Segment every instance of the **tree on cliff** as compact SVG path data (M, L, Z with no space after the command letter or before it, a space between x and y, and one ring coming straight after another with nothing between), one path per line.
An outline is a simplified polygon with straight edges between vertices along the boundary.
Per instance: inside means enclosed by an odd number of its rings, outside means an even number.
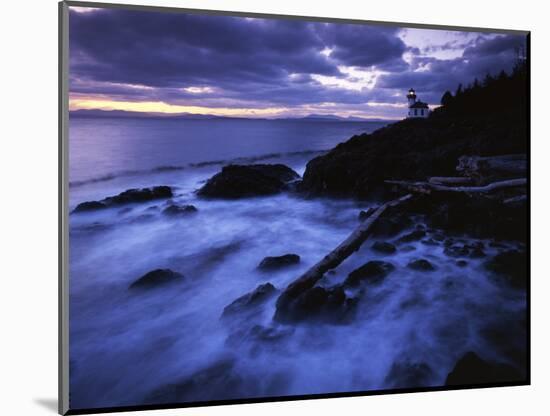
M450 91L447 90L443 95L441 99L441 105L445 106L449 106L451 103L453 99L453 97Z

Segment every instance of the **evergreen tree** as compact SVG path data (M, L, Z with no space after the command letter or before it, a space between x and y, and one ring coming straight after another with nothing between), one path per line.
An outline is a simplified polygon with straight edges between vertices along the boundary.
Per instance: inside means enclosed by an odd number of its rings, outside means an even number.
M483 86L486 87L492 84L494 80L494 78L489 74L491 73L487 73L485 77L483 82Z
M450 91L447 90L443 95L441 99L441 105L445 106L449 106L451 103L453 99L453 97Z
M455 97L459 97L463 92L463 88L461 83L459 83L458 87L455 93Z

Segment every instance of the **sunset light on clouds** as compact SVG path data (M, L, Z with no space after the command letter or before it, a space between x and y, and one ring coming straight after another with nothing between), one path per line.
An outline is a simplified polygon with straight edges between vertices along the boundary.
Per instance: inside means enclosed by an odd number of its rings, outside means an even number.
M70 7L70 109L106 109L144 112L205 114L246 117L295 117L310 113L371 118L402 118L405 105L404 94L413 86L421 98L433 107L438 105L445 90L453 91L459 83L470 82L514 65L518 48L524 47L524 37L490 33L393 27L384 25L330 23L181 13Z

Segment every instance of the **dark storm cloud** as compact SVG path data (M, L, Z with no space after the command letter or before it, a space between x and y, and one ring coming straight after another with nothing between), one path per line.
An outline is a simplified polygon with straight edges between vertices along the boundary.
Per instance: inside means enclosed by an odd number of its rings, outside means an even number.
M89 93L98 84L87 86L85 81L100 81L112 83L138 84L156 87L185 87L191 85L213 85L226 90L256 89L271 85L311 83L310 74L341 76L338 65L355 66L404 67L401 56L406 46L396 35L396 29L303 22L288 20L246 19L230 17L114 10L102 10L91 13L71 13L70 25L71 35L71 72L73 76L72 91L78 93ZM104 85L102 94L122 92L121 86ZM333 49L330 58L320 53L326 48ZM299 75L289 80L290 73ZM137 91L128 91L129 95L135 95Z
M225 106L266 108L272 106L295 106L324 103L337 103L347 106L369 102L402 103L400 92L413 86L422 93L421 99L436 104L443 91L455 88L459 82L466 83L489 72L493 73L510 69L515 61L517 47L525 38L516 36L481 37L462 42L452 41L418 47L405 44L399 35L400 29L378 26L308 22L292 20L250 19L235 17L104 9L87 13L70 12L70 59L71 93L75 96L102 96L109 99L135 101L164 101L173 104L219 107ZM338 67L353 67L365 70L386 72L378 80L374 89L346 89L340 83L330 87L321 82L316 76L330 77L334 80L358 81L351 73L343 73ZM429 51L462 48L463 56L449 60L435 59ZM411 59L403 60L404 54L408 54Z
M321 32L323 39L327 45L333 50L331 57L348 66L370 67L375 65L380 69L397 70L406 68L406 62L401 58L407 48L402 40L397 37L398 28L393 28L381 26L351 25L326 25Z
M406 89L413 86L422 91L422 99L432 103L438 103L443 92L447 90L454 91L459 84L467 85L475 80L482 81L487 74L496 75L501 71L510 72L517 61L518 50L525 47L525 37L516 35L504 35L493 38L487 39L479 39L472 45L465 48L462 56L458 58L445 60L428 57L414 57L410 65L410 71L392 73L382 76L376 86L383 88ZM425 67L424 71L418 70Z
M187 86L215 81L219 85L242 82L265 83L278 83L290 73L311 73L327 75L338 75L338 68L319 52L324 48L311 26L302 22L287 21L247 20L231 17L111 10L91 13L71 13L71 44L72 72L78 77L111 82L140 84L159 87Z

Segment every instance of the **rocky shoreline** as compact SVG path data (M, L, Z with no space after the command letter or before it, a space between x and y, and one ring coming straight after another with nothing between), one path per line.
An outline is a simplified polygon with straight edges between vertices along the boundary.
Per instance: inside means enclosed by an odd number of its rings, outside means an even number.
M432 257L417 257L400 266L391 259L422 244L440 251L443 261L461 267L477 261L496 286L524 295L529 287L528 265L529 203L526 182L506 182L528 172L526 131L525 124L519 120L437 114L425 120L403 120L367 135L354 136L326 154L309 161L302 179L293 169L281 164L228 165L209 179L196 193L200 201L220 199L231 200L269 196L288 192L299 198L344 198L359 201L385 201L411 193L400 205L390 206L374 221L377 209L357 210L358 225L372 220L367 242L373 254L371 259L349 273L339 283L332 283L330 277L338 268L338 264L319 271L314 280L298 277L286 287L276 288L269 280L269 276L282 270L289 272L302 261L299 253L269 253L254 266L266 277L254 290L228 302L219 317L231 328L231 319L239 319L238 331L229 333L226 343L229 347L241 344L243 337L256 345L271 345L292 335L292 328L298 325L319 325L338 326L353 325L358 318L358 306L369 301L368 292L407 270L421 276L443 273ZM528 313L525 309L510 321L504 319L484 335L484 342L494 343L499 357L481 357L480 351L466 351L449 370L444 385L518 383L525 380L527 347L526 324ZM175 221L202 213L193 205L177 205L172 202L173 190L166 185L151 188L131 189L118 195L77 205L74 214L164 199L168 201L161 213ZM405 361L393 365L387 376L387 385L397 388L423 387L434 373L429 362ZM231 360L222 365L205 369L178 384L157 392L154 396L179 400L188 391L195 392L199 381L213 371L220 380L236 378ZM186 285L187 279L176 270L155 269L135 280L130 287L135 294L170 284ZM257 325L253 318L261 307L275 299L275 312L270 326ZM404 312L422 300L411 299L401 305ZM502 348L499 341L506 343L509 338L516 341L510 348ZM362 241L344 259L360 248ZM458 283L449 280L449 287Z

